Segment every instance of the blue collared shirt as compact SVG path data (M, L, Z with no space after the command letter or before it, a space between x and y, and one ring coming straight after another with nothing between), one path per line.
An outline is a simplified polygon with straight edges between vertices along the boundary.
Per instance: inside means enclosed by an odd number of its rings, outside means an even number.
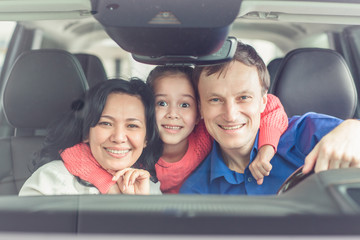
M217 194L243 194L256 195L275 194L284 181L297 169L304 164L304 160L307 155L321 138L342 122L342 120L337 118L326 115L313 113L308 113L302 116L296 116L289 119L289 127L281 137L278 146L277 151L271 161L272 169L269 176L266 176L262 185L258 185L252 176L248 166L246 168L243 174L230 170L224 162L221 153L220 147L218 143L214 141L212 150L202 163L189 177L181 187L180 193ZM250 155L250 163L254 160L258 151L258 135L256 139Z

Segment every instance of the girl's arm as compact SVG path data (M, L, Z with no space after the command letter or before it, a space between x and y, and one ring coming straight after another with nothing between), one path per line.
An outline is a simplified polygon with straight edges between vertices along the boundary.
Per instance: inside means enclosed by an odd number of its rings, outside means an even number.
M270 161L275 154L280 137L285 130L287 129L288 125L288 118L286 113L279 99L275 96L271 94L268 94L268 99L266 107L264 111L261 115L260 127L258 145L259 151L254 161L250 164L249 168L253 176L257 181L260 186L263 182L264 176L268 176L272 167Z

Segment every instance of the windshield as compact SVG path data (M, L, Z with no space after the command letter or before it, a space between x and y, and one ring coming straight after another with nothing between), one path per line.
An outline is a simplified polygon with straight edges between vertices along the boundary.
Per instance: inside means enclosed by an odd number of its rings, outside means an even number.
M133 60L138 48L124 50L118 36L135 33L134 43L142 42L152 51L157 48L150 40L145 29L130 24L118 33L98 22L95 11L91 11L96 1L75 1L67 6L57 1L58 12L50 3L41 7L38 2L25 10L2 16L0 23L0 84L1 88L0 125L0 206L0 214L12 219L0 231L15 232L17 224L24 231L45 232L87 233L222 234L272 234L271 223L275 222L274 233L280 234L285 226L284 234L303 234L293 227L300 223L305 224L308 234L360 232L355 226L360 211L359 200L358 163L355 157L345 166L340 160L336 167L328 163L328 168L351 168L318 173L315 167L302 172L306 157L324 137L347 119L359 119L358 107L360 39L358 13L349 14L350 9L359 7L357 3L350 2L321 8L323 1L307 1L315 9L322 9L320 13L303 11L307 4L296 9L290 4L271 5L271 1L244 1L226 36L236 39L237 51L232 61L211 65L182 64L150 65ZM191 38L202 26L193 19L194 23L190 28L174 28L186 39L176 49L182 49L197 42ZM183 16L162 9L152 22L168 20L167 24L178 24ZM169 32L162 32L156 26L151 29L164 38L158 47L165 51ZM33 225L27 228L28 218L17 223L16 214L35 218ZM209 37L202 32L201 48L210 45ZM344 151L353 150L357 142L348 140ZM336 230L327 226L340 223L349 227ZM113 227L112 221L121 221L124 225L121 229ZM107 9L113 12L121 6L116 4ZM313 225L328 221L332 223L325 223L315 230ZM259 224L264 228L258 233L255 226ZM211 227L214 223L222 225L221 229ZM353 127L343 136L356 132ZM330 139L340 148L339 140ZM214 21L222 22L220 15ZM242 59L245 51L248 59ZM183 57L175 53L175 59Z

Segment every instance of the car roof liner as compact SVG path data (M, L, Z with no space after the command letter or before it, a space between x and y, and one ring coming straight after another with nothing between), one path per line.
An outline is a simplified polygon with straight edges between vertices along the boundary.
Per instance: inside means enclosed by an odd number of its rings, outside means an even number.
M163 55L167 61L171 61L174 56L174 62L187 62L187 58L192 63L199 57L212 55L219 52L226 43L227 37L233 23L239 12L242 0L229 0L222 2L215 0L202 0L198 1L188 0L139 0L135 1L123 0L92 0L92 12L95 19L101 23L109 36L122 48L141 59L147 63L151 63L151 59L155 60L155 64L160 64L156 60L160 58L164 61ZM212 61L207 57L208 63Z

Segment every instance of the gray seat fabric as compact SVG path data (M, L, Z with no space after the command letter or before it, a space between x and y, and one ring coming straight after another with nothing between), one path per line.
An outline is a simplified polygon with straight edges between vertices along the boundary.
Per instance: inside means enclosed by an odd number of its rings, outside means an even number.
M314 48L295 49L285 56L280 65L273 83L270 88L270 92L279 97L289 117L303 114L307 112L315 112L327 114L344 119L353 117L357 106L357 94L354 82L352 76L346 63L342 56L333 50Z
M277 71L278 70L281 63L283 59L284 58L276 58L272 60L268 63L267 68L269 72L270 78L270 84L272 85L274 81Z
M107 75L104 67L101 61L97 56L89 54L81 53L76 53L78 54L74 54L77 58L80 63L82 67L88 82L90 88L95 85L99 82L106 80L107 80Z
M88 84L80 64L76 58L71 54L65 51L48 49L46 50L34 50L25 52L18 57L13 66L8 77L3 96L3 104L5 115L8 121L15 129L15 136L7 138L0 139L0 149L2 157L0 164L0 194L17 194L24 182L30 175L29 166L33 157L33 153L40 148L44 137L36 134L47 127L49 123L71 107L72 102L80 98L88 88Z

